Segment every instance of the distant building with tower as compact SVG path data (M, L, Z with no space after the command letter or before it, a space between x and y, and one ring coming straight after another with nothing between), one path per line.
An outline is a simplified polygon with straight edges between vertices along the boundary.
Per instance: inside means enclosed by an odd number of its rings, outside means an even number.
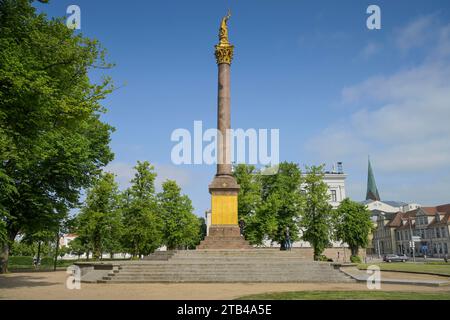
M405 212L410 211L416 209L420 207L420 205L416 203L408 203L400 201L392 200L381 200L378 189L376 184L374 172L372 166L370 159L368 161L368 174L367 183L366 200L360 203L365 204L372 214L372 219L375 224L379 215L383 213L388 213Z
M423 256L442 257L448 254L450 249L450 204L427 207L422 206L416 203L407 203L400 201L386 201L381 199L375 182L375 178L372 166L369 159L368 168L368 174L366 200L362 202L371 212L375 230L372 235L371 244L368 249L368 253L381 255L392 254L406 254L412 256ZM414 239L419 241L412 241Z

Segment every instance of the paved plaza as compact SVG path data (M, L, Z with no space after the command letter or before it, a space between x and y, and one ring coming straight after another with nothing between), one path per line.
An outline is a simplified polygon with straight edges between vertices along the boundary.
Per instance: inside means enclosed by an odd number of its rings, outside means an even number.
M0 299L57 299L61 300L70 299L130 299L134 300L143 299L147 300L160 299L164 300L193 299L234 299L246 295L270 292L316 290L331 291L363 290L370 292L364 283L245 283L202 283L180 283L162 284L158 283L136 284L89 284L81 283L81 290L68 290L65 286L67 274L63 271L55 272L15 273L0 276ZM428 292L447 292L450 296L450 286L438 287L382 284L383 291ZM424 276L429 280L431 276ZM396 277L400 276L397 272Z

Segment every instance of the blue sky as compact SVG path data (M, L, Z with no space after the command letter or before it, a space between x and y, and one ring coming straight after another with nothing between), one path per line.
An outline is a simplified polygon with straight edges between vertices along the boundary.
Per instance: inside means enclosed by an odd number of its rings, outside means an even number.
M172 165L170 154L175 143L170 140L171 132L178 128L192 129L194 120L202 120L205 128L215 127L216 120L217 68L213 53L221 17L231 8L230 40L235 46L235 58L232 65L232 127L237 128L275 128L280 130L280 159L306 165L325 163L329 170L334 162L342 161L347 175L347 193L352 199L361 200L366 196L367 157L370 153L381 199L406 201L430 205L450 202L450 78L450 1L292 1L258 0L236 1L151 1L61 0L35 6L50 16L65 16L67 7L74 3L81 8L81 32L86 36L98 39L108 50L108 60L117 64L114 69L104 72L112 77L119 88L103 102L109 111L102 119L116 127L111 146L117 157L107 168L117 174L119 181L124 188L133 174L132 168L138 160L148 160L155 165L159 174L158 184L166 178L176 179L192 200L197 214L202 216L210 202L207 186L215 172L215 166L201 165ZM382 30L368 30L366 26L366 9L371 4L380 5L382 18ZM98 79L100 73L92 73L93 80Z

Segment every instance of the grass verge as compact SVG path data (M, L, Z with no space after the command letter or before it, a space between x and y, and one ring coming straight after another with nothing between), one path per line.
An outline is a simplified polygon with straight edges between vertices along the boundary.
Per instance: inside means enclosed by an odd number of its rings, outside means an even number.
M235 300L450 300L450 291L444 292L412 292L390 291L368 291L307 291L285 292L268 293L251 295L241 297Z

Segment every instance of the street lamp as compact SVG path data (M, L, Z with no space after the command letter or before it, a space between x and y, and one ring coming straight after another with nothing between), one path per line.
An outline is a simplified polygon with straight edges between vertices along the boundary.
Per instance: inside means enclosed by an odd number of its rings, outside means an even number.
M402 221L407 221L409 222L410 236L410 247L412 251L413 255L413 259L414 263L416 262L415 257L415 244L413 238L412 225L412 221L411 217L406 218L408 219L403 219L402 217Z

